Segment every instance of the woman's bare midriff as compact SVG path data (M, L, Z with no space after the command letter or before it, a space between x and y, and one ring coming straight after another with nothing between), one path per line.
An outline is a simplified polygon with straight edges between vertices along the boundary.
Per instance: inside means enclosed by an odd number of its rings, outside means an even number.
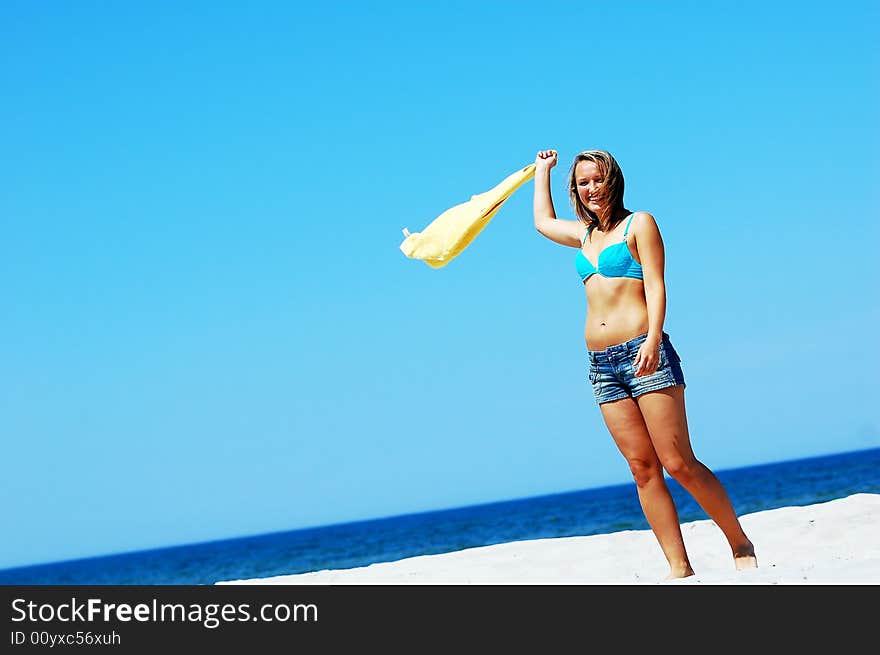
M643 281L631 278L607 278L595 273L586 280L585 287L588 305L584 333L587 350L601 350L613 345L619 344L648 332L648 315Z

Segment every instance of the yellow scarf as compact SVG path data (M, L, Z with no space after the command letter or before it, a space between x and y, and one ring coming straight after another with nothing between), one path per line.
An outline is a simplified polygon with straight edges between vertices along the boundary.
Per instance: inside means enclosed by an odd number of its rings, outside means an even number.
M407 257L422 260L430 266L437 268L443 267L462 252L485 227L495 215L501 206L519 187L534 177L535 165L530 164L510 175L492 189L481 194L473 195L469 201L457 205L445 211L436 218L421 232L410 233L407 228L403 228L405 239L399 247Z

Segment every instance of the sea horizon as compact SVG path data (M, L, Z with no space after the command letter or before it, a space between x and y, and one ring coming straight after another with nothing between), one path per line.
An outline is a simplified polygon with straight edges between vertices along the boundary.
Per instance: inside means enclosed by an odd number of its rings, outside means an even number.
M634 481L440 509L384 516L250 535L0 568L0 585L109 584L210 584L223 580L266 577L328 569L352 568L381 562L526 539L588 535L649 528L639 506ZM714 471L728 491L738 515L786 506L814 504L858 493L880 493L880 446L739 467ZM681 523L709 518L676 481L666 477L677 506Z

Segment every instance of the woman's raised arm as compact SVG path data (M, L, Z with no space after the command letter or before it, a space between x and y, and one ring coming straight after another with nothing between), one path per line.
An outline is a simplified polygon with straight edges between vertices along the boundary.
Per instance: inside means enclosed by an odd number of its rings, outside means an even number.
M573 247L581 247L581 236L584 230L583 226L579 221L563 220L557 219L550 190L550 169L557 164L557 152L553 150L544 150L538 152L536 157L534 182L535 186L533 207L535 228L544 236L558 243Z

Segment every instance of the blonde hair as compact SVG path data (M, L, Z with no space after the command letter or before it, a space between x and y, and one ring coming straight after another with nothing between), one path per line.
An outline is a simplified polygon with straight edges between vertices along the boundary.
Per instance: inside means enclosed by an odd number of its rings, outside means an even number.
M618 222L626 213L623 200L625 183L623 174L616 160L609 152L601 150L588 150L578 153L575 157L569 173L569 195L575 213L579 219L588 225L601 226L606 230ZM577 164L583 161L593 162L597 167L603 183L600 193L606 201L600 217L596 215L584 205L577 191L577 186L575 175ZM614 216L620 217L615 221Z

